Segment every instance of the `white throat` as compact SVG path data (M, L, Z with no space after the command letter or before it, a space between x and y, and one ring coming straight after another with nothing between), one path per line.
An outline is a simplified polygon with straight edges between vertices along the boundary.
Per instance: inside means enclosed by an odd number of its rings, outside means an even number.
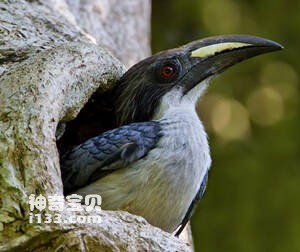
M163 96L160 102L159 106L155 112L153 118L151 119L155 120L158 120L165 116L167 112L168 113L175 110L190 110L194 111L198 100L205 92L208 86L210 79L207 79L202 82L198 84L184 95L183 94L183 89L180 87L175 87L170 91Z

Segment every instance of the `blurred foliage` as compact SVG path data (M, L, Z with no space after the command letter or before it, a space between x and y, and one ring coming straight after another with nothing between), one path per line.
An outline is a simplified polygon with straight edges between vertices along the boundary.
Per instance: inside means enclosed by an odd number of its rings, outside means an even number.
M153 52L175 47L200 38L214 35L235 33L256 35L274 40L284 45L285 50L251 59L228 70L212 83L206 95L199 104L199 111L209 134L213 162L207 190L192 220L192 226L196 251L243 251L262 251L300 251L300 139L299 72L300 66L299 55L300 33L300 0L266 0L262 1L254 0L204 0L200 1L192 0L153 0L152 22Z

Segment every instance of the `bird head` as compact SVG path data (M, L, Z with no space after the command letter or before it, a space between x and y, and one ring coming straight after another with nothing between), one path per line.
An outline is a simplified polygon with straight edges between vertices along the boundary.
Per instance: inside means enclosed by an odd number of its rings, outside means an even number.
M160 52L152 56L141 61L129 69L121 78L117 84L115 90L115 102L117 113L118 122L120 125L135 121L147 121L152 119L160 114L170 106L179 106L185 103L196 105L197 100L205 90L210 80L231 66L252 57L262 54L282 49L281 45L273 41L253 36L239 35L227 35L207 38L189 43L178 48Z

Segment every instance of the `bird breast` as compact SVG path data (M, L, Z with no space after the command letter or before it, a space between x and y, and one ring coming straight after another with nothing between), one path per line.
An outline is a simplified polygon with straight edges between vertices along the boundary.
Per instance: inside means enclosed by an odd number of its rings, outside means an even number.
M206 134L196 112L188 110L176 110L171 112L161 119L162 133L163 135L154 149L150 151L146 157L135 164L132 170L131 176L135 176L134 180L139 194L135 196L135 201L128 205L127 210L145 217L150 223L163 229L169 232L173 232L181 222L200 187L202 181L209 167L211 162Z
M196 113L189 110L176 110L168 112L160 121L162 132L162 136L155 147L143 158L135 162L127 167L114 172L93 183L93 187L86 187L78 190L79 194L83 195L97 191L102 197L102 208L109 210L125 210L131 213L142 216L151 224L160 228L168 232L173 232L180 224L199 189L202 181L210 165L210 160L209 149L205 132L203 127Z

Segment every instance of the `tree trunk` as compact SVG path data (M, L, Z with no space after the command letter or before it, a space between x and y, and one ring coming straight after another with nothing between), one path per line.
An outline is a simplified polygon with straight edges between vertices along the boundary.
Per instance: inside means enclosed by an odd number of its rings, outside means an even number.
M41 224L29 222L30 212L28 201L31 194L48 196L55 195L63 195L59 164L59 155L56 143L57 129L58 123L73 120L95 92L111 90L116 80L124 73L125 68L150 54L149 44L150 22L150 0L92 0L88 1L70 0L34 0L28 1L0 0L0 159L0 251L149 251L187 251L191 248L172 235L150 225L143 218L120 211L94 211L93 215L101 216L101 224L66 223L71 211L65 208L61 213L62 223ZM52 212L46 208L42 215ZM88 214L80 212L80 215Z

